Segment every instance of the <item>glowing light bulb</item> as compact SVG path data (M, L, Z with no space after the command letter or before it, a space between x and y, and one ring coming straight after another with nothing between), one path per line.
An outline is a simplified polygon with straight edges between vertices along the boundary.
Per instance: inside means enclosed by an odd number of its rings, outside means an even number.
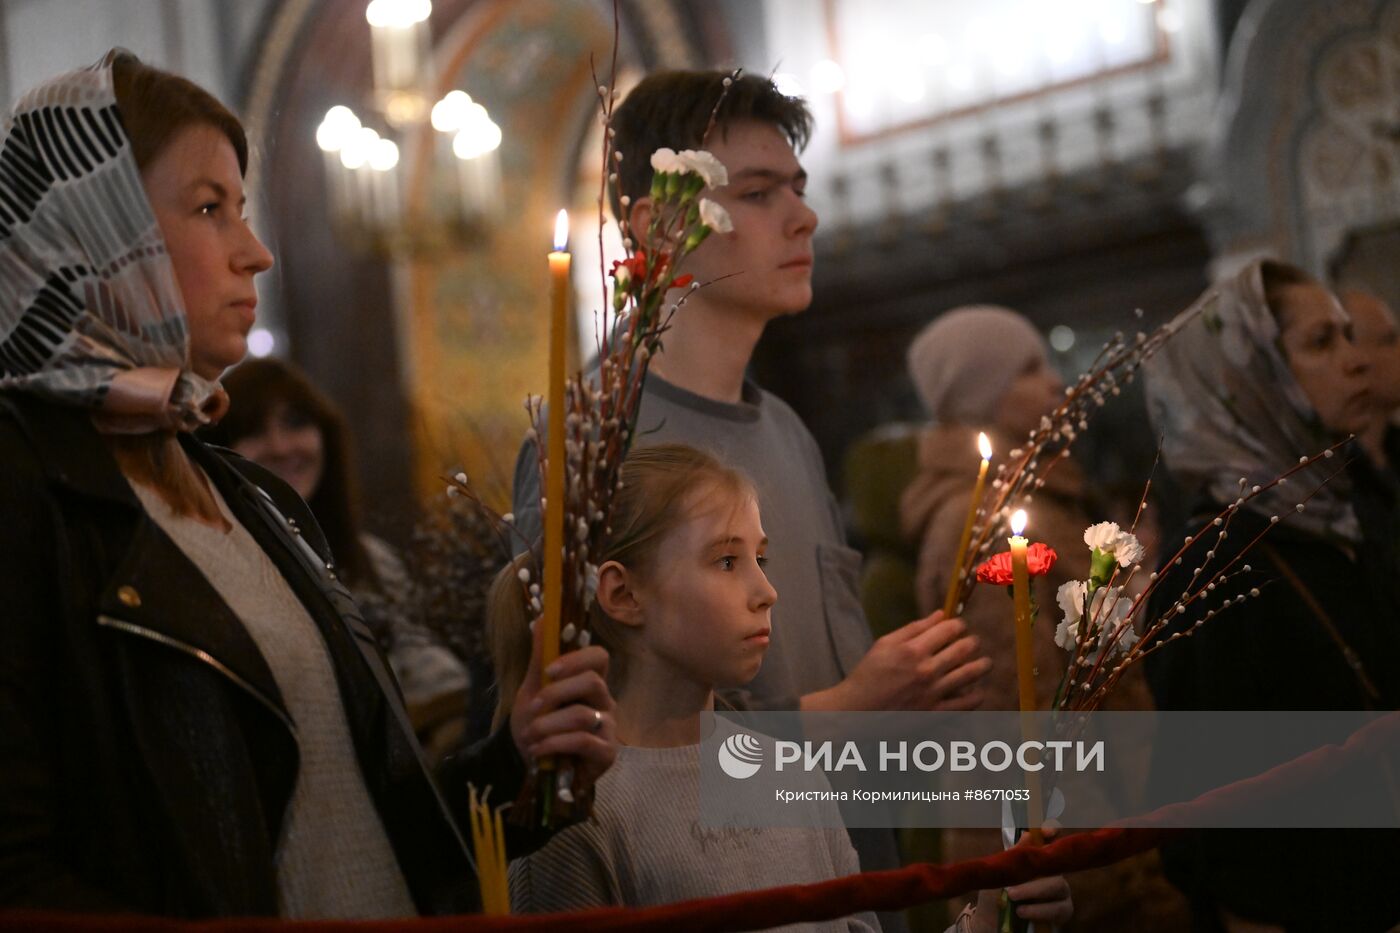
M328 110L316 133L316 140L319 147L325 152L339 152L350 139L352 135L361 129L361 122L349 108L342 105L335 105Z
M376 140L369 153L368 162L371 169L377 172L386 172L391 170L399 163L399 150L397 146L392 140L380 138Z
M365 13L366 19L372 27L383 28L408 28L429 18L432 9L431 0L374 0L367 7Z
M465 108L465 115L462 127L454 138L453 147L454 154L460 159L467 160L476 158L498 148L502 140L502 131L490 118L485 108L478 104L472 103Z
M367 164L380 138L376 131L371 128L362 127L348 138L340 151L340 158L342 163L347 169L356 170Z
M469 114L469 109L473 102L469 95L460 90L452 90L433 106L430 119L434 129L446 133L458 131L464 126Z

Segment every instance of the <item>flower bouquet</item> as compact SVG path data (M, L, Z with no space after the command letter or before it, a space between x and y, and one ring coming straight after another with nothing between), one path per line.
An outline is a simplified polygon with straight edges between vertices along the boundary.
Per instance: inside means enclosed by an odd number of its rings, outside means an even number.
M1251 486L1241 478L1239 496L1187 537L1164 565L1181 566L1193 544L1210 541L1201 565L1193 569L1187 585L1165 612L1155 619L1146 619L1144 610L1165 578L1153 571L1144 586L1132 587L1147 553L1135 534L1137 522L1146 507L1147 489L1141 497L1133 526L1125 530L1111 521L1087 527L1083 539L1089 552L1087 578L1062 583L1055 598L1063 616L1056 629L1055 642L1071 656L1053 705L1056 711L1088 712L1098 708L1128 667L1172 641L1192 635L1204 622L1260 593L1257 586L1231 588L1224 585L1253 569L1242 560L1282 518L1278 514L1225 562L1216 564L1216 552L1228 536L1232 518L1248 503L1289 480L1316 461L1332 459L1344 440L1311 457L1301 457L1299 463L1267 483ZM1012 538L1013 550L994 555L975 569L977 582L1013 586L1013 560L1017 538ZM1029 577L1047 573L1059 558L1054 550L1037 542L1024 548ZM1190 627L1159 640L1157 636L1174 620L1198 603L1207 607ZM1308 502L1342 467L1327 476L1293 507L1301 513Z
M1088 577L1063 584L1056 595L1063 617L1056 630L1055 642L1069 653L1069 663L1056 695L1055 710L1085 712L1097 709L1130 666L1175 640L1191 636L1205 623L1225 611L1259 595L1260 588L1237 579L1253 571L1244 558L1283 517L1277 515L1239 549L1232 549L1230 559L1217 562L1217 552L1230 533L1231 521L1248 502L1285 483L1317 461L1333 459L1344 440L1311 457L1303 456L1295 466L1266 483L1251 486L1241 477L1238 496L1184 540L1163 566L1183 566L1191 546L1208 543L1200 565L1193 568L1185 588L1158 618L1147 618L1144 610L1166 578L1154 571L1134 596L1132 584L1141 572L1145 550L1135 535L1137 519L1128 531L1111 522L1096 524L1085 530L1084 541L1089 551ZM1164 638L1157 637L1192 606L1202 610L1191 625ZM1346 465L1328 475L1293 506L1302 513L1308 501ZM1138 506L1139 519L1146 506L1146 491Z
M1133 526L1126 531L1114 522L1096 523L1085 530L1084 543L1089 552L1087 578L1061 584L1055 599L1063 615L1055 630L1055 643L1070 655L1053 703L1053 729L1061 740L1069 737L1085 723L1082 714L1099 708L1130 666L1171 642L1192 635L1200 626L1225 610L1259 595L1260 587L1237 581L1253 569L1242 560L1282 518L1278 515L1226 559L1217 563L1216 554L1228 537L1231 520L1250 501L1283 484L1317 460L1331 459L1344 441L1324 450L1317 458L1301 457L1299 463L1270 482L1250 487L1242 477L1237 498L1186 538L1165 566L1182 566L1192 546L1209 541L1200 566L1193 568L1186 587L1160 617L1146 620L1144 609L1166 577L1151 572L1146 585L1129 595L1147 552L1134 533L1146 505L1150 479L1139 503ZM986 560L976 569L976 581L1011 587L1016 600L1015 623L1021 711L1029 712L1036 708L1030 630L1035 614L1028 577L1047 573L1059 559L1055 551L1042 543L1029 544L1019 536L1025 514L1018 512L1012 523L1017 536L1010 539L1011 549ZM1053 789L1046 813L1037 771L1026 772L1030 801L1019 819L1008 802L1004 809L1003 839L1008 849L1019 836L1018 825L1038 826L1047 814L1053 820L1064 802ZM1189 627L1159 639L1168 625L1199 602L1204 610ZM1008 931L1019 929L1010 903L1003 897L999 928ZM1295 505L1298 512L1335 475L1333 471Z
M1060 461L1068 458L1072 444L1087 427L1093 414L1135 380L1139 367L1195 316L1187 313L1150 333L1138 332L1131 339L1118 332L1101 348L1091 367L1065 390L1065 398L1028 434L1025 445L1011 450L998 467L983 502L973 504L976 511L968 533L969 545L961 551L953 569L948 602L950 613L960 611L976 581L974 569L988 557L995 539L1005 528L1014 510L1030 503L1035 492L1044 487L1046 474Z

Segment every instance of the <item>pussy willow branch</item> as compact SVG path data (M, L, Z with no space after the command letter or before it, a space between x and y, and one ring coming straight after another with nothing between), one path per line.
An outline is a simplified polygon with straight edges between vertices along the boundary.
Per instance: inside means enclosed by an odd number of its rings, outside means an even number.
M1097 707L1122 678L1127 668L1170 643L1194 633L1203 623L1226 609L1253 597L1258 588L1226 598L1224 603L1208 611L1187 629L1158 642L1154 640L1173 618L1183 614L1188 607L1205 600L1225 582L1251 570L1248 564L1238 571L1234 569L1280 520L1280 516L1271 516L1270 522L1219 568L1207 573L1221 542L1227 538L1231 521L1246 503L1283 484L1303 470L1334 457L1337 450L1349 442L1350 438L1333 444L1314 457L1304 457L1293 467L1266 483L1251 487L1205 522L1194 534L1185 537L1181 546L1162 566L1167 568L1181 566L1189 549L1214 531L1215 538L1175 602L1166 612L1146 625L1140 639L1103 674L1115 647L1169 575L1165 572L1152 573L1148 586L1133 599L1124 619L1118 622L1107 644L1100 644L1098 633L1102 612L1113 618L1107 599L1091 619L1086 612L1058 707L1067 710L1089 710ZM1294 508L1302 509L1347 466L1346 462L1309 491ZM1097 648L1098 656L1092 663L1088 657L1089 648ZM1080 679L1074 672L1088 666L1088 675ZM1130 581L1139 568L1133 567L1125 583Z
M1108 401L1106 397L1120 394L1122 386L1132 383L1138 368L1195 315L1164 324L1150 334L1138 333L1131 342L1118 333L1101 348L1092 366L1066 392L1065 399L1029 434L1025 445L1012 450L1008 455L1011 459L1000 464L974 525L963 566L954 569L959 581L957 603L961 608L976 581L972 571L983 559L997 533L1005 524L1013 500L1027 501L1035 490L1043 487L1045 477L1057 462L1067 458L1073 442L1088 425L1089 416Z

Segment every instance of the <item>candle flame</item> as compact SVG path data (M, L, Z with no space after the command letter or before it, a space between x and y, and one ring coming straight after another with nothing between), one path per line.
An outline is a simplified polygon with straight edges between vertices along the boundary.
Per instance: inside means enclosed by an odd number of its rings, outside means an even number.
M561 208L556 217L556 221L554 231L554 247L555 251L563 252L568 241L569 221L567 210Z
M990 460L992 453L990 441L985 433L979 433L978 438L978 449L983 460Z
M1010 522L1010 527L1013 534L1017 536L1021 536L1026 527L1028 519L1025 509L1018 509L1012 516Z

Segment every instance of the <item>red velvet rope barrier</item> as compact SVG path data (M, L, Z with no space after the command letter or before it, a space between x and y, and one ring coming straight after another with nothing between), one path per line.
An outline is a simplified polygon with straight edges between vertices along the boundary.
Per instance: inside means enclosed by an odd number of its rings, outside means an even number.
M645 908L602 908L572 913L502 917L457 917L347 923L233 919L197 922L147 918L50 914L0 914L0 929L28 933L106 933L119 930L146 933L466 933L526 930L568 930L572 933L630 930L705 931L738 931L840 917L867 910L893 910L982 888L997 888L1049 874L1108 864L1158 845L1165 831L1105 829L1062 838L1041 848L1024 847L951 865L919 864L893 870L852 875L817 884L779 887Z
M799 922L829 919L870 910L895 910L980 889L996 889L1044 876L1104 866L1155 847L1180 830L1171 827L1214 823L1211 816L1285 797L1361 763L1379 766L1400 747L1400 713L1391 713L1358 731L1341 747L1325 746L1257 776L1222 787L1189 802L1167 806L1133 822L1138 828L1113 827L1070 835L1039 848L1022 847L983 858L947 865L919 864L893 870L852 875L817 884L780 887L645 908L604 908L572 913L497 918L454 917L354 922L294 922L271 919L230 919L194 922L155 918L20 912L0 914L0 930L27 933L106 933L119 930L149 933L430 933L568 929L573 933L666 928L669 933L688 931L741 931Z

